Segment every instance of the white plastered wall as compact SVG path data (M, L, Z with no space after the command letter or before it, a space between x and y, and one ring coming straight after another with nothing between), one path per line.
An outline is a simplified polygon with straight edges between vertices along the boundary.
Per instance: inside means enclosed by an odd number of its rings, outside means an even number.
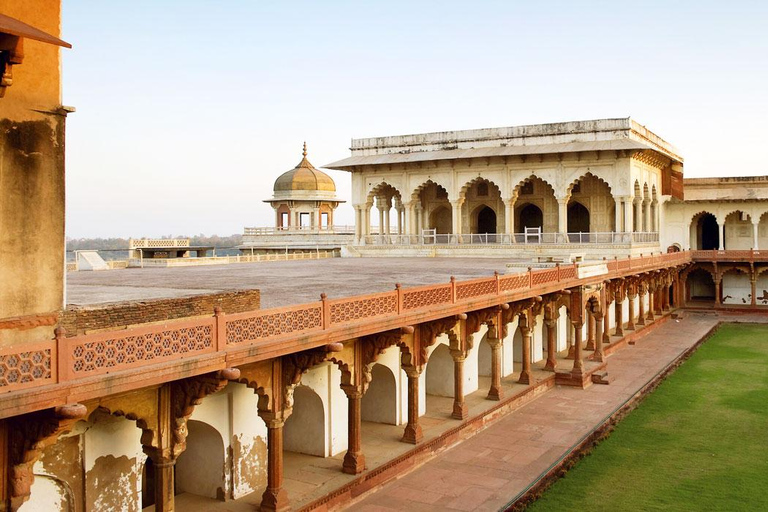
M751 305L751 282L748 274L730 272L723 275L722 282L722 286L723 304ZM758 291L757 296L761 295Z

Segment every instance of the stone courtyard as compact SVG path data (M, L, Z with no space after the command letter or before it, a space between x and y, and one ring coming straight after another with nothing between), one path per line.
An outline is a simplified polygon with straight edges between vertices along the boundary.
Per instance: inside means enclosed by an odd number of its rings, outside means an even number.
M318 301L320 293L326 293L330 299L392 290L397 282L404 286L416 286L448 282L452 275L458 280L492 276L494 272L505 273L506 263L516 260L513 256L509 258L339 258L323 260L279 261L199 267L138 269L92 272L68 272L67 277L67 304L85 305L128 300L143 300L161 298L171 298L236 289L261 289L262 309Z

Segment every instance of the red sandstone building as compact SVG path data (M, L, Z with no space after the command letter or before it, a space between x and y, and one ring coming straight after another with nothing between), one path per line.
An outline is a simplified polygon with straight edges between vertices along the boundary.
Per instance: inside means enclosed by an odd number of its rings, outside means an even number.
M2 259L0 314L0 502L2 510L174 510L213 509L222 501L239 499L259 503L262 510L313 509L343 504L406 470L410 461L421 460L470 433L474 425L535 398L556 385L580 388L610 382L610 356L699 298L712 307L726 307L731 290L741 290L739 307L757 309L768 258L758 247L767 198L740 197L737 190L718 197L706 192L729 180L683 182L692 192L692 200L669 193L685 210L676 222L685 235L670 252L655 251L575 263L554 264L514 272L416 287L394 286L385 292L260 310L257 292L88 311L63 308L64 255L50 252L51 240L64 241L64 123L67 112L59 96L59 41L59 3L51 0L21 2L0 1L1 114L0 149L3 193L0 246L15 251L21 239L13 229L22 210L32 225L48 230L24 241L28 259ZM381 216L406 193L382 180L360 197L381 200ZM284 478L308 469L317 479L331 474L320 491L287 490ZM633 198L628 194L604 225L630 233ZM370 230L370 202L358 205L357 243L377 245ZM614 159L633 158L632 148L581 148L562 157L579 159L578 152L613 151ZM480 213L484 187L474 182L468 198L479 203L467 214ZM403 210L400 236L419 223ZM378 233L388 245L417 245L398 242L388 227ZM649 193L646 214L648 227L658 227ZM572 194L605 193L598 182ZM661 161L637 148L642 165ZM464 202L448 211L459 225ZM437 220L443 219L437 192L433 197ZM419 212L417 197L400 206ZM731 288L722 289L728 276L736 276ZM386 162L368 161L354 165L392 165ZM729 227L738 245L728 247ZM470 419L470 401L481 413ZM621 211L622 230L616 228L616 211ZM510 207L508 226L514 223L515 209ZM760 188L765 180L753 179L749 185ZM20 187L29 193L23 197L12 192ZM467 226L483 224L467 216ZM649 243L643 238L620 243Z

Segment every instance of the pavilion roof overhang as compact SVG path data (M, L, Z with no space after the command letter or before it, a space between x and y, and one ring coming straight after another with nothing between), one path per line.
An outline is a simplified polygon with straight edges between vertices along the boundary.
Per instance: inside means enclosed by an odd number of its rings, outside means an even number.
M23 38L30 39L67 48L72 48L71 44L28 24L16 19L0 13L0 33Z
M654 147L632 139L616 139L611 140L550 144L488 147L482 148L454 149L412 152L404 153L394 153L375 155L353 156L322 166L329 169L352 171L359 166L370 166L417 163L431 161L534 155L604 151L636 151L651 150L658 151Z

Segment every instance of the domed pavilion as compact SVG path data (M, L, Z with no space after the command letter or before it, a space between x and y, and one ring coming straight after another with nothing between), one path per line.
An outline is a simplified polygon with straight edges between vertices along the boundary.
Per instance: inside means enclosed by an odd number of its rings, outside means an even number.
M305 141L303 148L303 156L300 162L292 169L280 175L274 183L272 199L264 200L274 208L276 215L276 229L281 230L324 230L331 229L333 225L333 212L342 201L336 198L336 188L333 179L325 173L315 168L307 158L307 146Z

